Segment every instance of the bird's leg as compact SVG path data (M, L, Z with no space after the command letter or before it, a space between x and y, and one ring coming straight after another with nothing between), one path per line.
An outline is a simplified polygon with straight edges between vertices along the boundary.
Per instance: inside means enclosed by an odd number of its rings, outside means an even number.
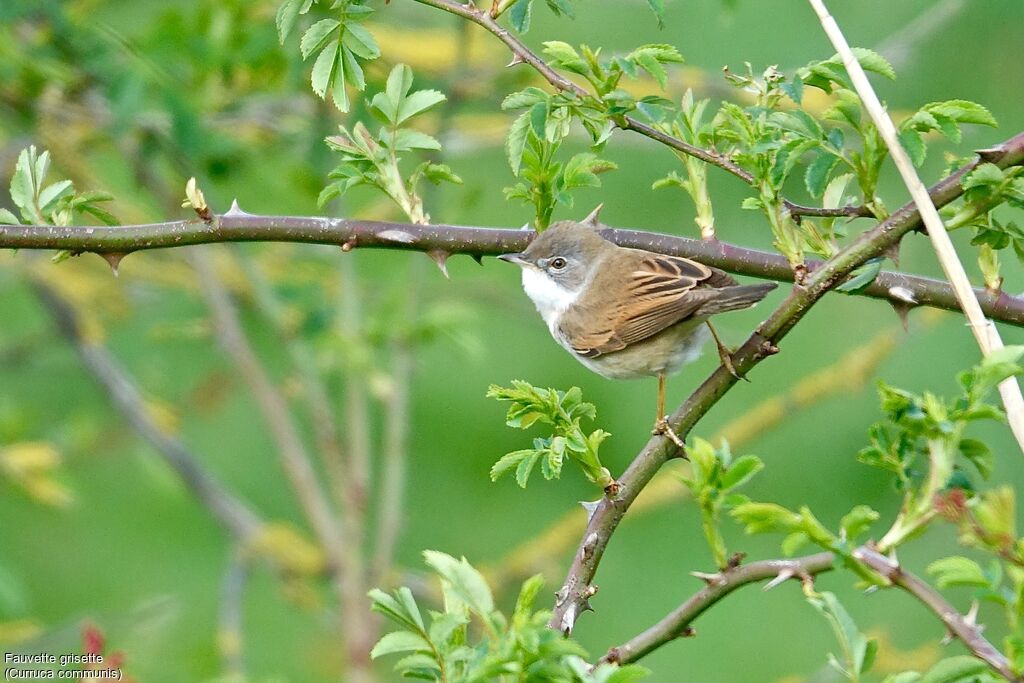
M732 363L731 352L729 348L724 345L709 319L706 323L716 344L722 365L726 368L729 373L738 379L747 379L737 373Z
M685 452L685 446L681 439L677 436L671 427L664 412L665 402L666 376L665 372L658 375L658 386L657 417L652 434L659 435L663 435L670 439L675 445Z

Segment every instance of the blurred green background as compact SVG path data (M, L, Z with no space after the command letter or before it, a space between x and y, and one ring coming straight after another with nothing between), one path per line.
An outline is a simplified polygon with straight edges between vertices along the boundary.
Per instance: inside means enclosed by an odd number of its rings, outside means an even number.
M230 541L111 406L26 284L28 268L48 273L103 332L105 343L134 376L169 428L201 456L203 465L268 518L304 524L251 396L210 333L209 315L189 266L175 251L131 255L116 280L94 255L51 265L24 252L0 254L0 447L29 442L51 443L61 457L55 480L73 500L64 506L39 503L10 477L0 477L0 634L4 651L77 651L83 619L97 623L140 681L197 681L217 678L216 612ZM57 173L118 197L112 211L127 223L186 215L170 208L190 174L197 176L215 210L225 210L233 197L250 213L313 215L330 159L320 140L338 124L366 115L362 105L345 115L315 100L294 37L282 48L273 29L275 2L230 0L202 2L7 2L0 9L0 179L5 187L18 152L30 143L51 149ZM483 566L499 563L508 551L597 493L572 467L556 482L534 481L527 490L487 479L492 461L532 438L503 426L504 407L484 398L487 385L522 378L545 387L579 386L598 409L598 425L613 434L601 452L612 473L620 473L650 433L656 382L610 382L588 372L552 342L509 265L454 256L447 281L421 255L270 244L215 250L257 350L289 397L295 380L279 339L255 310L236 261L250 258L266 273L325 369L333 399L342 400L346 347L334 320L341 298L361 300L370 332L383 337L408 289L416 289L425 332L415 358L408 457L409 481L397 562L402 581L422 571L421 550L440 549ZM868 378L844 377L826 398L796 410L736 450L759 454L768 466L747 492L752 498L811 508L831 526L856 503L871 505L890 520L900 501L887 476L854 461L871 423L880 417L872 379L950 395L956 372L977 361L977 349L961 318L945 313L930 324L916 311L905 333L888 305L830 294L783 343L781 352L721 401L694 432L703 437L886 332L897 344ZM875 80L881 96L896 113L936 100L964 98L986 105L1000 122L999 130L968 128L957 154L994 144L1024 128L1024 60L1019 38L1024 6L1018 1L866 0L832 7L851 44L883 50L896 64L898 81ZM450 94L444 157L466 184L428 194L428 211L436 222L512 227L531 220L527 207L505 203L500 190L512 181L502 150L502 95L534 80L526 68L503 69L508 57L492 38L442 13L410 2L391 2L368 23L384 53L367 75L377 85L396 60L414 66L417 87L435 87ZM688 86L711 98L735 95L720 78L721 66L792 69L833 53L805 2L667 0L666 28L659 30L642 2L586 1L573 22L536 7L528 43L556 39L621 51L647 42L671 42L688 60L669 88L674 99ZM766 594L753 586L726 600L696 623L698 638L671 643L645 660L657 681L831 681L822 669L833 638L825 622L788 583ZM582 617L575 635L594 656L645 628L702 585L689 571L712 569L694 505L683 501L626 517L597 575L596 613ZM337 636L325 606L333 597L314 581L312 596L296 597L268 572L255 570L244 597L244 659L252 681L316 681L338 678ZM556 218L580 217L601 201L606 224L695 236L691 204L681 191L648 189L678 162L649 140L620 132L605 152L620 167ZM857 595L850 574L822 575L817 585L837 592L863 629L882 639L878 672L921 667L960 645L937 646L943 632L935 618L902 592ZM748 189L735 178L710 170L720 238L767 249L772 239L761 217L738 208ZM996 480L1021 483L1020 455L1007 430L977 428L996 450ZM917 571L947 550L953 531L940 529L909 545L900 558ZM735 344L783 297L785 285L758 308L721 318L720 333ZM779 555L777 537L748 537L727 521L728 546L758 560ZM710 351L669 383L670 404L676 405L716 366ZM399 219L398 213L367 191L345 198L342 216ZM914 235L904 241L901 269L937 276L927 239ZM371 333L361 381L386 394L390 366ZM576 541L542 565L552 592L563 576ZM938 179L948 142L933 146L923 174ZM891 208L905 201L890 169L883 194ZM348 259L358 281L339 292L337 266ZM370 429L378 445L385 414L374 399ZM1020 291L1020 265L1006 262L1007 290ZM966 610L970 594L951 592L954 603ZM1007 328L1006 343L1021 343L1021 330Z

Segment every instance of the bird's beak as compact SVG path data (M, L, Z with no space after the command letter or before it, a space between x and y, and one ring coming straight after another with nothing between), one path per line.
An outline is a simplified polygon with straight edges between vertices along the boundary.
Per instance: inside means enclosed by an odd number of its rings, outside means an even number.
M499 259L511 263L513 263L521 266L526 264L527 262L522 253L507 253L496 256Z

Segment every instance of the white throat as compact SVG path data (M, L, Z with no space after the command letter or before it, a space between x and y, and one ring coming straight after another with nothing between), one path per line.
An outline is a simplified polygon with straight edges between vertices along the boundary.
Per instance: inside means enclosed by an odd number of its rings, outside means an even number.
M561 286L545 273L527 266L522 268L522 284L524 290L534 303L538 311L553 334L560 315L575 302L579 295L579 291L571 291Z

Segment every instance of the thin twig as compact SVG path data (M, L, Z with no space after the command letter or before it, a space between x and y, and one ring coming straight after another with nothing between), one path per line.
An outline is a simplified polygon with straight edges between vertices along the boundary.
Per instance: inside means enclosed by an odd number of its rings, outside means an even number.
M617 663L625 665L636 661L672 640L691 634L690 625L702 614L728 595L742 586L767 580L800 579L833 570L834 554L828 551L799 558L764 560L722 570L704 587L657 623L623 644L610 649L600 661Z
M243 544L257 537L266 524L259 515L227 489L202 467L200 458L181 441L169 435L155 423L146 408L147 401L131 376L110 353L107 349L84 333L78 312L55 289L38 278L33 277L29 281L34 291L53 319L61 333L77 352L84 366L101 385L114 405L132 428L145 440L178 476L192 494L237 541Z
M921 216L943 270L955 292L983 355L987 356L996 350L1003 348L1003 342L994 324L986 318L937 209L906 151L901 145L896 128L883 106L834 18L829 13L823 0L808 0L820 19L826 34L841 57L857 93L884 141ZM1016 377L1010 377L999 384L999 390L1007 415L1007 420L1020 448L1024 452L1024 400Z
M1015 673L1011 664L1006 657L982 635L982 629L974 620L961 614L931 586L913 574L905 570L896 562L867 546L863 546L853 551L853 557L915 597L940 619L952 635L961 640L974 655L988 664L1010 682L1020 682L1024 679Z
M377 248L425 251L439 250L478 257L522 250L533 236L533 231L437 224L426 225L313 217L265 216L231 213L214 217L214 228L196 220L113 227L83 226L0 226L0 248L39 249L64 249L102 254L127 254L133 251L222 242L274 241L336 245L345 248ZM688 257L736 274L792 282L792 270L783 256L725 242L689 239L661 233L619 229L604 232L611 240L621 245ZM918 305L960 311L953 288L941 281L892 271L881 271L876 280L855 294L885 300L898 305ZM976 289L985 314L998 321L1024 327L1024 298ZM976 165L976 161L931 188L936 200L947 203L961 194L960 177ZM991 160L1001 166L1018 165L1024 158L1024 133L1002 145L1005 153L992 155ZM807 261L810 272L821 267L822 261Z

